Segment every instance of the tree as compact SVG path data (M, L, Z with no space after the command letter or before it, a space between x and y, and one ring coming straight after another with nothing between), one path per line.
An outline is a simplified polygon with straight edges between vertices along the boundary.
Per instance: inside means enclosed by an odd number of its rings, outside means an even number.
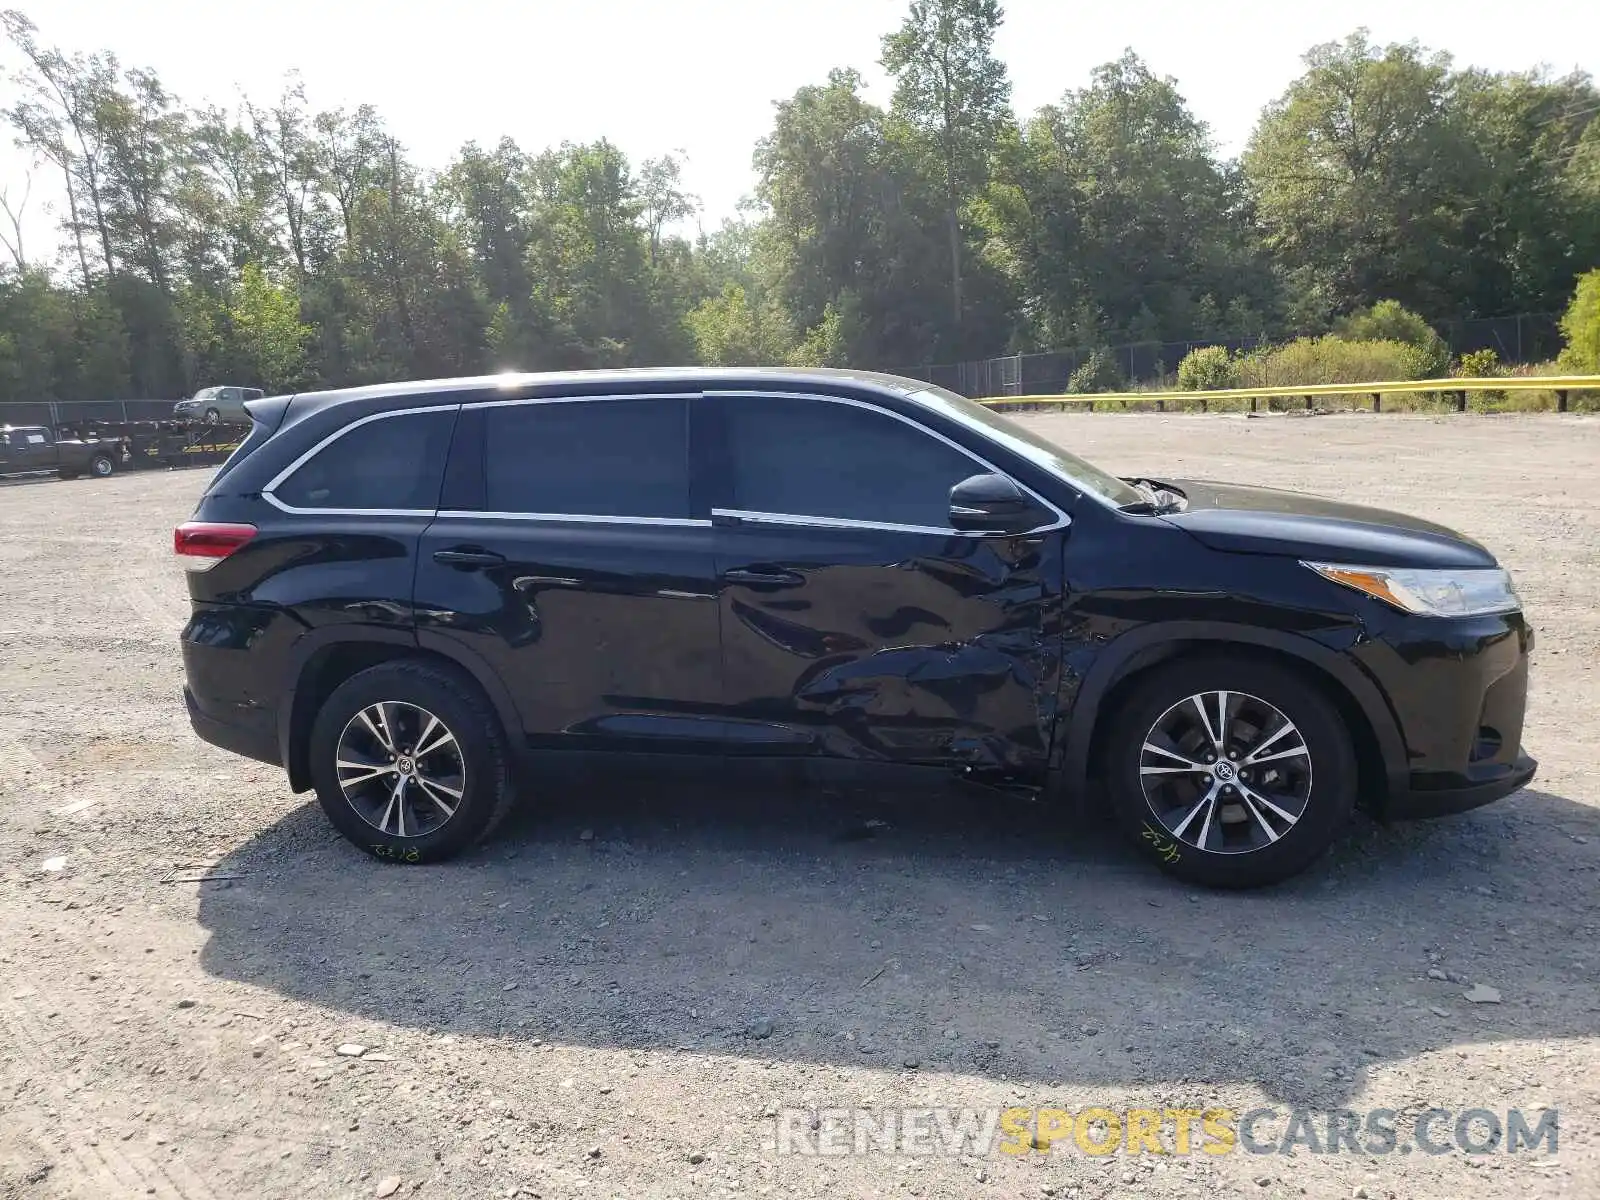
M1172 80L1155 77L1136 55L1131 52L1094 70L1089 86L1040 111L1020 135L1003 141L983 211L993 256L1015 280L1031 330L1028 340L1042 346L1081 345L1102 339L1124 341L1162 340L1250 332L1223 328L1228 306L1270 307L1274 293L1268 263L1253 245L1249 209L1239 178L1216 160L1207 128L1191 114Z
M780 364L788 360L792 347L791 337L780 312L753 302L741 286L729 283L719 296L706 300L687 316L694 337L696 350L702 363L715 366L747 366Z
M1464 197L1459 194L1458 150L1448 117L1452 86L1448 56L1426 54L1415 44L1374 47L1363 29L1340 43L1319 44L1304 57L1308 70L1265 110L1242 159L1269 249L1302 290L1313 289L1324 295L1331 312L1345 311L1372 297L1388 296L1422 312L1450 312L1454 304L1453 260L1438 247L1457 244Z
M101 106L113 90L117 66L115 58L105 54L67 57L58 50L40 45L35 24L18 10L0 10L0 25L31 67L21 80L23 96L5 113L24 142L61 171L68 205L67 231L73 239L85 288L91 281L83 203L88 203L99 236L103 268L108 275L115 272L115 264L102 201L100 176L104 134L98 119Z
M986 182L988 157L997 136L1009 118L1010 86L1005 67L992 53L993 38L1004 17L997 0L913 0L901 29L883 39L882 65L896 81L893 114L915 132L935 162L943 189L948 244L952 319L958 340L964 314L962 264L963 253L962 208Z
M301 378L305 363L305 344L312 330L300 320L298 300L293 292L270 281L257 263L248 263L243 269L235 296L228 310L234 340L250 374L250 378L269 392L290 390Z
M1600 373L1600 268L1586 272L1579 279L1571 300L1561 320L1561 328L1566 342L1560 361L1567 369L1588 373Z
M660 251L663 231L667 226L687 219L699 211L699 199L683 191L681 177L682 151L647 160L641 164L638 189L644 223L647 230L650 262L655 265Z

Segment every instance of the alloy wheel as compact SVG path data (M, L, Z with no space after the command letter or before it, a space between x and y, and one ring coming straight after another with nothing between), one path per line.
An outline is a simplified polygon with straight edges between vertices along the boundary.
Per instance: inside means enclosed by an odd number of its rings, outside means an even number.
M1312 790L1312 762L1304 736L1291 720L1272 704L1243 692L1209 691L1190 695L1167 709L1152 725L1142 743L1139 771L1144 796L1151 813L1172 837L1192 847L1215 854L1249 853L1276 844L1305 814Z
M392 837L419 838L436 832L454 816L466 789L465 757L454 734L439 717L418 705L399 701L383 701L363 707L347 723L338 742L335 767L339 785L348 804L364 822L379 832Z

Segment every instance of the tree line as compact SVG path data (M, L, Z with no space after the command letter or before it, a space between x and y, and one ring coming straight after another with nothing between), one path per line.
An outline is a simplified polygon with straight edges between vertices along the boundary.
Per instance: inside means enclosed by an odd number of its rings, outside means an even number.
M838 365L893 369L1051 348L1324 331L1383 300L1440 320L1564 309L1579 274L1600 264L1600 95L1589 76L1465 69L1415 44L1375 46L1364 31L1309 51L1300 76L1261 115L1241 156L1225 160L1175 86L1130 51L1034 114L1018 116L993 41L1004 15L997 0L912 0L902 25L883 39L881 61L894 85L887 107L870 101L859 73L844 67L776 105L771 130L754 149L755 196L717 230L686 236L699 211L675 155L635 163L607 140L530 152L507 137L491 148L468 142L442 170L416 163L373 107L314 112L293 76L273 101L193 107L111 52L65 54L21 12L0 12L21 67L0 82L3 115L38 179L64 198L45 222L26 204L29 177L0 183L0 401L174 396L219 381L282 390L490 371L672 363Z

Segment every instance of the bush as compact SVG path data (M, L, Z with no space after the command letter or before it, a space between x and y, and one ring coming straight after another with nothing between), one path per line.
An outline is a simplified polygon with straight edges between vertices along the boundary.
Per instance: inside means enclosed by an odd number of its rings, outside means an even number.
M1600 269L1594 269L1579 277L1573 297L1559 324L1567 343L1558 360L1563 369L1585 374L1600 373Z
M1116 391L1123 388L1123 378L1113 353L1106 348L1094 348L1078 368L1072 372L1068 385L1068 393L1086 393Z
M1219 390L1235 386L1237 375L1235 364L1229 352L1224 346L1200 347L1189 352L1179 364L1177 376L1179 390Z
M1235 362L1237 386L1284 386L1326 383L1359 383L1428 378L1431 361L1410 344L1389 340L1349 341L1334 334L1316 338L1301 338L1281 346L1263 346L1240 356Z
M1485 378L1500 374L1502 369L1496 352L1492 349L1485 348L1463 354L1458 361L1455 373L1460 378Z
M1450 361L1449 347L1425 319L1392 300L1383 300L1366 309L1349 315L1337 324L1335 333L1346 342L1399 342L1414 348L1415 353L1411 357L1413 373L1406 378L1432 378L1442 376L1448 372Z

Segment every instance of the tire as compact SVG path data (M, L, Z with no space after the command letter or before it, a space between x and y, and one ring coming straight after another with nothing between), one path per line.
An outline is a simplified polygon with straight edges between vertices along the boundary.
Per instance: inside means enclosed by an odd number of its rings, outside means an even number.
M204 411L204 421L209 424L217 424L220 420L220 411L212 406Z
M1295 875L1321 856L1347 824L1355 804L1358 778L1351 736L1336 707L1313 681L1287 668L1261 661L1208 658L1179 662L1157 670L1136 686L1113 719L1106 766L1109 797L1118 825L1147 856L1172 875L1193 883L1220 888L1247 888L1275 883ZM1222 755L1212 748L1222 702L1228 707ZM1208 700L1204 721L1193 698Z
M98 453L91 458L89 466L90 473L98 478L107 478L115 472L116 464L112 457L103 453Z
M413 864L446 860L488 836L506 815L514 796L505 737L495 712L473 683L449 671L421 661L384 662L350 677L327 698L313 723L309 747L312 780L321 806L333 825L360 850L388 862ZM443 730L453 741L412 761L408 752L438 744ZM395 746L394 767L387 762L389 743ZM407 783L395 794L403 774Z

